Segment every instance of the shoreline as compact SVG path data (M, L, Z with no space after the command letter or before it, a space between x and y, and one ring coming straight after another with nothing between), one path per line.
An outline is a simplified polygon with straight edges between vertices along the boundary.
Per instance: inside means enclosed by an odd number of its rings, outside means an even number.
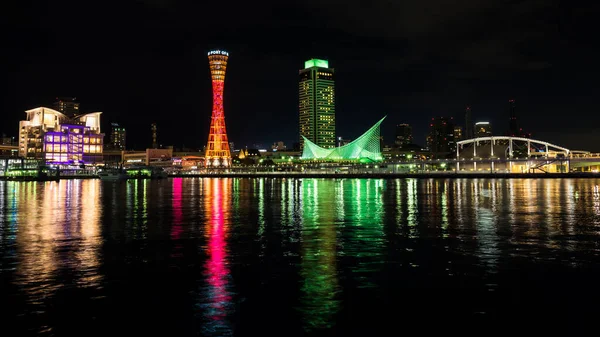
M169 175L168 178L283 178L300 179L305 178L312 179L316 178L335 179L399 179L406 178L439 179L549 179L572 178L600 178L600 174L588 172L570 173L454 173L450 172L446 173L340 173L282 173L259 172L255 173L213 173L191 174L181 174ZM59 180L88 179L99 179L98 177L92 176L61 176ZM0 181L41 181L34 179L19 180L17 179L7 179L4 177L0 177ZM46 181L56 181L53 178Z

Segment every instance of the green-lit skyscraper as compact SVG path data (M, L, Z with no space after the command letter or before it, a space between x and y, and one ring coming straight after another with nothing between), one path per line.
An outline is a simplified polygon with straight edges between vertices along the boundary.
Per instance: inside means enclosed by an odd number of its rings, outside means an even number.
M330 68L327 60L312 59L305 62L305 68L299 71L299 136L301 149L303 149L304 142L303 136L319 146L325 148L334 148L336 143L335 113L334 76L334 69Z

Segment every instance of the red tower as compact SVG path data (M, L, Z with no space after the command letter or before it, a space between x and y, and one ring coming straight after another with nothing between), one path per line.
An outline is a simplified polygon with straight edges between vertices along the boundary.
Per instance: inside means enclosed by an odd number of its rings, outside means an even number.
M227 167L231 166L231 155L226 131L223 104L224 81L228 57L228 52L220 50L213 50L208 53L208 57L211 71L213 94L213 105L209 137L205 157L206 166L211 167Z

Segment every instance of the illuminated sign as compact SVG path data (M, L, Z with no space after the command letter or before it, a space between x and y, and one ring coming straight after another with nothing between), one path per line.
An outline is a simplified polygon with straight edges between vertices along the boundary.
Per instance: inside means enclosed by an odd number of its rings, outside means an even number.
M142 162L142 159L129 159L126 161L131 163L135 162Z
M312 60L305 61L305 69L313 67L328 68L329 68L327 60L314 59L310 59Z
M219 50L213 50L208 52L208 56L213 55L221 55L228 56L228 52Z

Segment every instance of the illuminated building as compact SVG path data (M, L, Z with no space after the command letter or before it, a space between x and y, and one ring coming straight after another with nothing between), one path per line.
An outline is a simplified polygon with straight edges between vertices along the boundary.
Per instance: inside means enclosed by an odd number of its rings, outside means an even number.
M427 139L427 146L432 153L451 153L455 150L454 127L453 118L440 117L436 117L431 120L429 132Z
M475 123L475 137L487 137L492 135L492 127L491 123L487 122L479 122Z
M112 149L126 150L126 130L123 126L122 128L118 123L111 123L111 135L110 144Z
M412 128L409 124L402 123L404 124L398 124L396 127L396 136L395 143L397 146L401 148L406 146L407 145L412 144L413 141Z
M465 139L470 139L474 137L474 131L473 127L472 114L471 107L467 106L465 110L465 129L464 131L465 135Z
M305 68L299 71L299 122L300 148L304 148L304 140L306 139L320 147L328 149L334 148L336 144L336 136L334 82L334 69L330 68L327 60L312 59L305 62Z
M23 157L43 160L49 164L76 165L102 162L103 144L104 135L100 131L100 112L95 112L69 118L64 113L48 108L40 107L26 111L27 119L20 122L19 155Z
M457 142L463 139L463 128L460 126L455 126L454 129L454 141Z
M304 143L304 147L301 158L307 160L320 160L343 161L353 160L368 161L380 161L384 159L381 153L380 134L380 125L386 117L384 117L362 135L355 140L348 144L340 147L330 148L321 147L311 141L303 136Z
M72 97L63 97L61 98L57 97L55 102L51 105L53 109L62 113L69 117L72 117L79 114L79 110L80 106L79 102L75 102L76 98Z
M213 96L213 105L209 136L205 157L205 162L206 166L221 167L227 167L231 166L231 156L225 123L225 118L223 106L223 101L224 83L228 58L228 52L220 50L213 50L208 53L209 62L212 80Z

